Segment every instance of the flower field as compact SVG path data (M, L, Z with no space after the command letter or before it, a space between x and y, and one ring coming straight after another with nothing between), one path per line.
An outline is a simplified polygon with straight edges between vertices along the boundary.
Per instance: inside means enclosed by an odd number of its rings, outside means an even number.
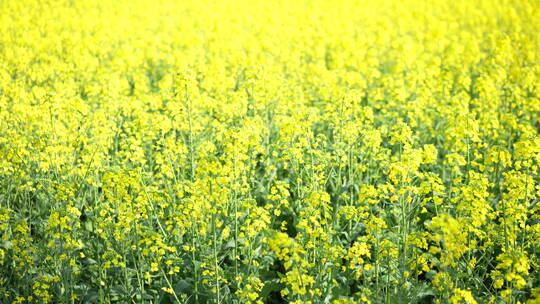
M115 0L0 0L0 303L425 303L540 303L540 2L536 0L278 0L272 1L252 0Z

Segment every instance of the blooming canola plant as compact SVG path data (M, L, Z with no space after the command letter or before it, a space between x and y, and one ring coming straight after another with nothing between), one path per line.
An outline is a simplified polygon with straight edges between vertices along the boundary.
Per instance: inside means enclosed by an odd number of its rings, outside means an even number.
M536 0L400 0L243 0L153 1L5 0L0 2L0 303L540 303L540 35L540 3Z

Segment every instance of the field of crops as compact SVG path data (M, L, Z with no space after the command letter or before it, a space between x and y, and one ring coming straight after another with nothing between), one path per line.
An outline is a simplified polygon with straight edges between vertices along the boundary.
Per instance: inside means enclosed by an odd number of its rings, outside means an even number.
M453 303L540 303L540 2L536 0L249 0L86 0L0 0L0 303Z

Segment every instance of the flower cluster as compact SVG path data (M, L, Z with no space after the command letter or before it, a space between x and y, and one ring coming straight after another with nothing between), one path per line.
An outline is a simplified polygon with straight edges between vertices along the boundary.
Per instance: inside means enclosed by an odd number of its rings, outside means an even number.
M540 8L538 1L304 0L249 1L135 0L5 0L0 2L0 303L513 303L540 303Z

